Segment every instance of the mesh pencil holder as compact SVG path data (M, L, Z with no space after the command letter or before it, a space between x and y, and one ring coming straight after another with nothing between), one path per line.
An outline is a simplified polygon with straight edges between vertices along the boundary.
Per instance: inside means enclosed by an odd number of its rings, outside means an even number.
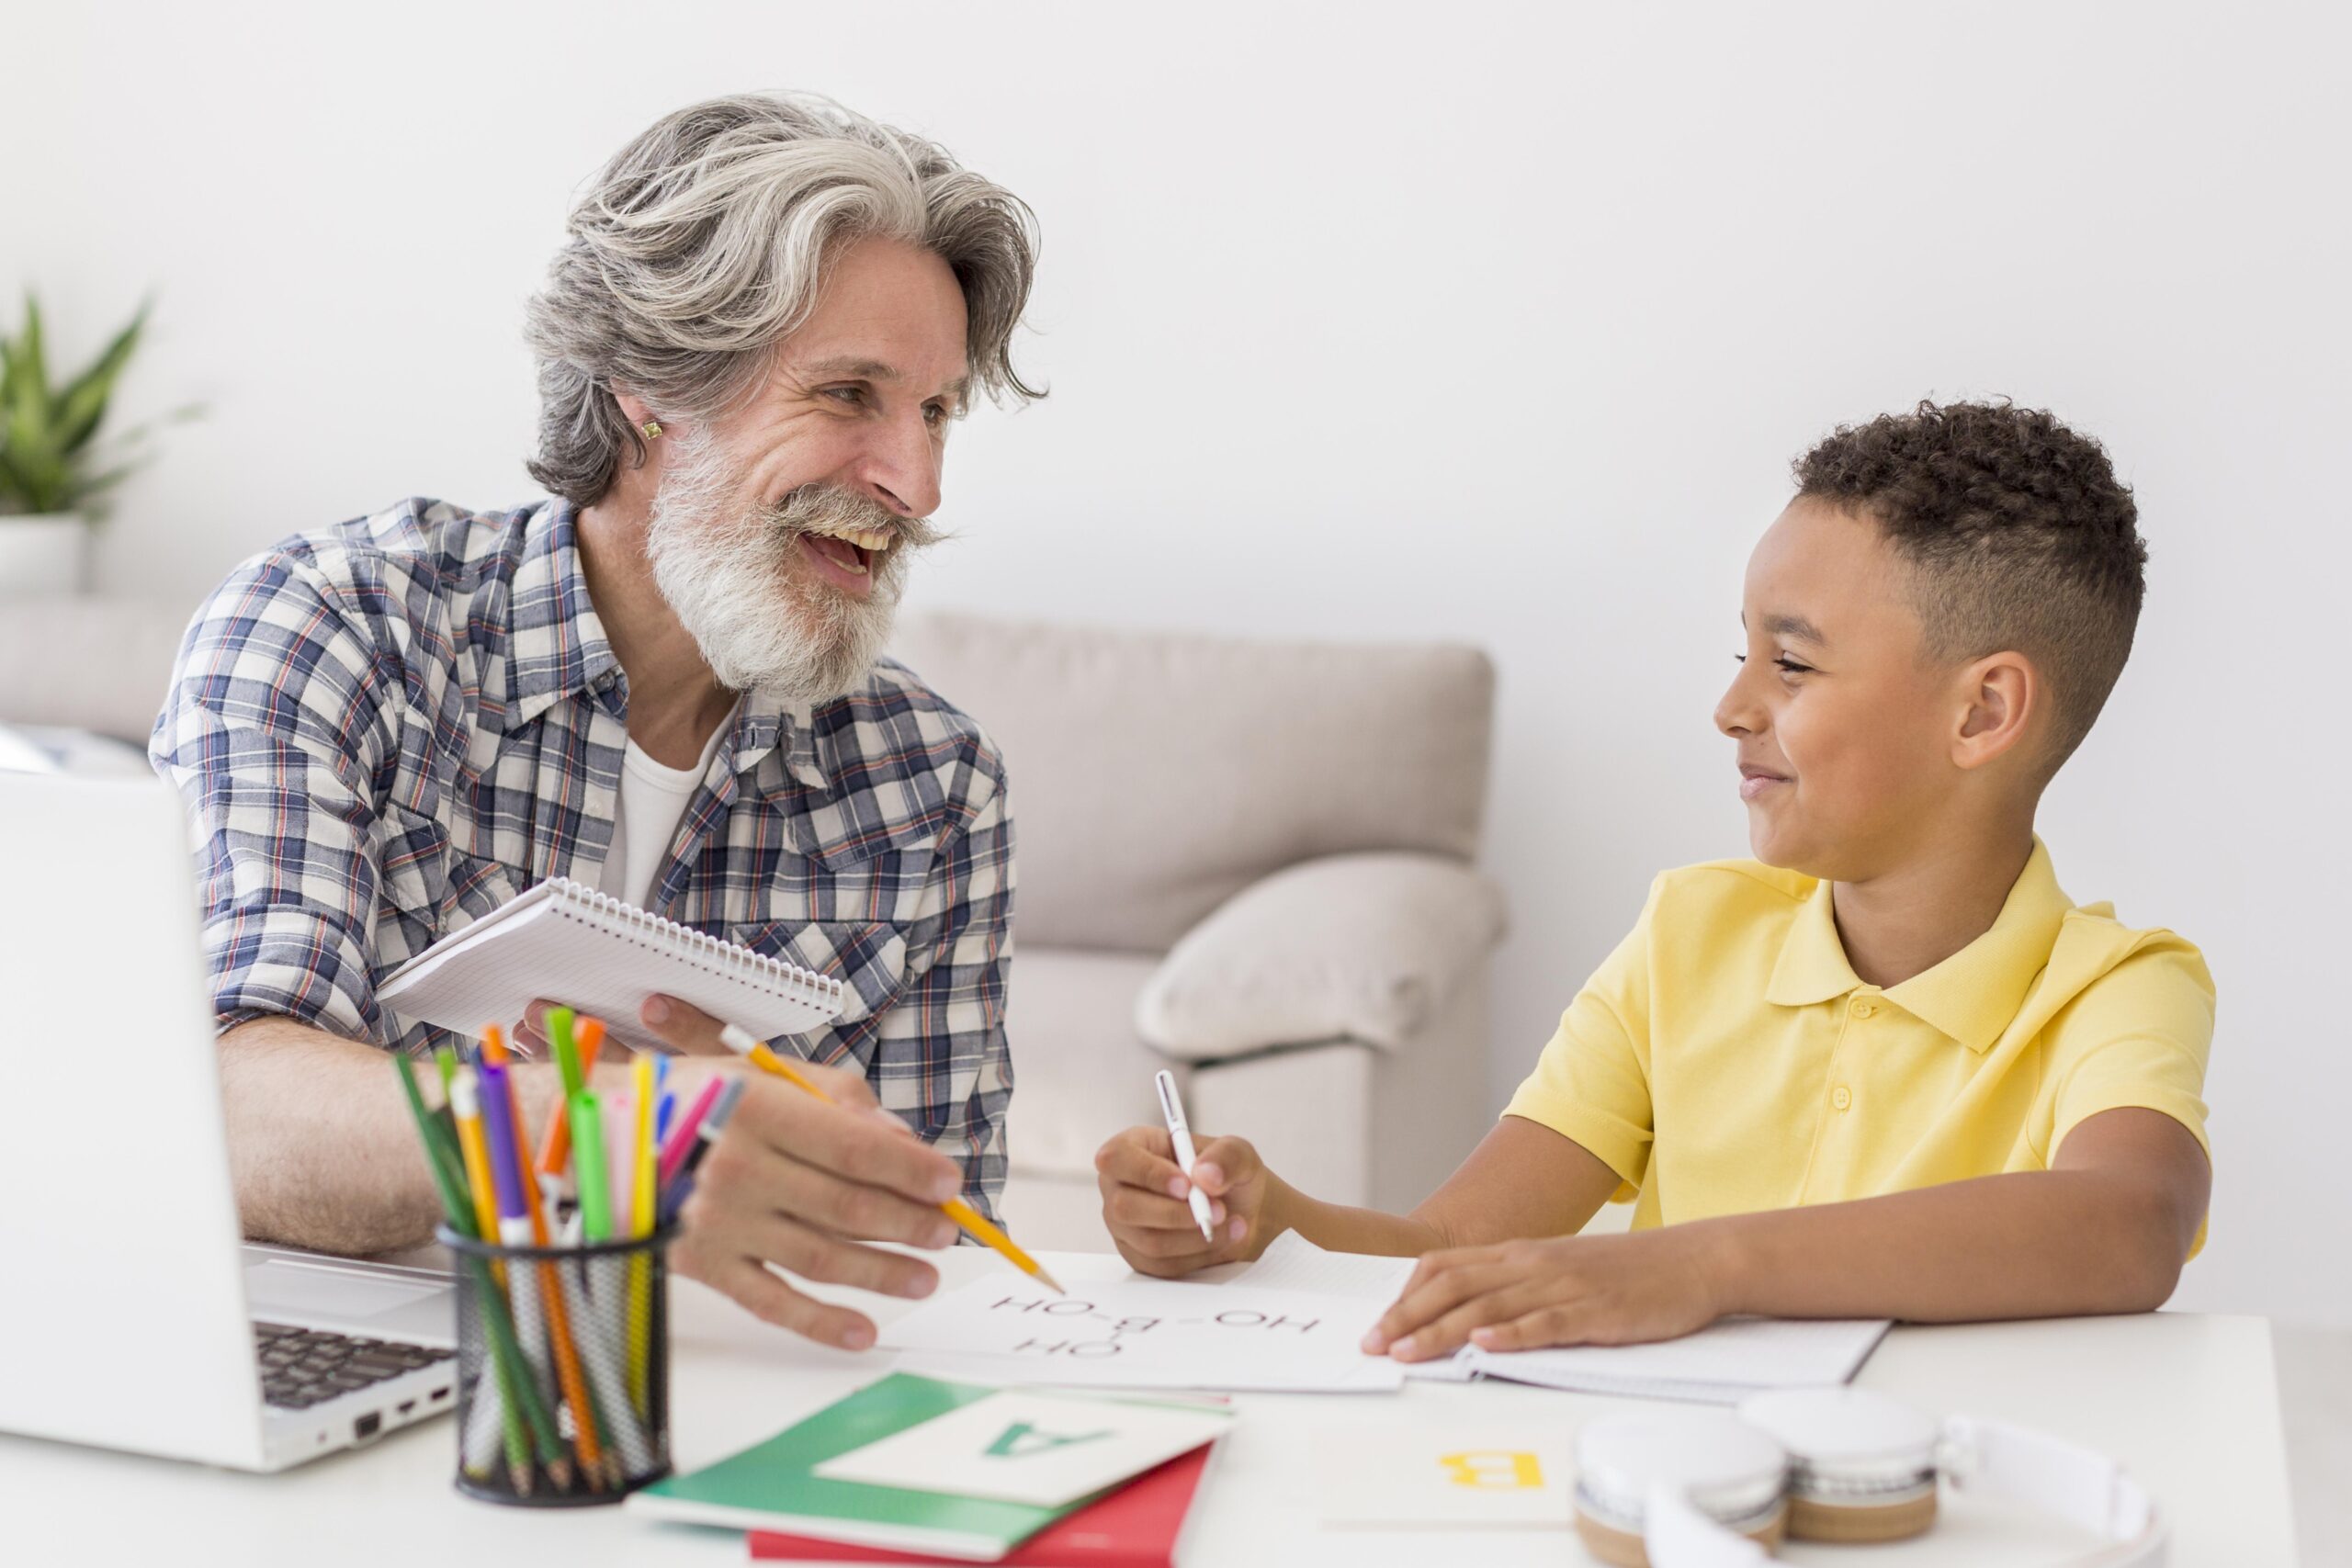
M670 1472L665 1251L675 1227L640 1237L573 1247L501 1246L460 1236L444 1226L437 1235L458 1262L458 1490L482 1500L526 1506L576 1506L612 1503Z

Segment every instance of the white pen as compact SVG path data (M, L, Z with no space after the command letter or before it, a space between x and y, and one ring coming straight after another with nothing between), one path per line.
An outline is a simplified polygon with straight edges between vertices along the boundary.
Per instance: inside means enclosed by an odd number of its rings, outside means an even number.
M1155 1085L1178 1161L1186 1175L1190 1207L1206 1241L1216 1240L1209 1198L1191 1178L1196 1154L1171 1073L1164 1069L1156 1073Z

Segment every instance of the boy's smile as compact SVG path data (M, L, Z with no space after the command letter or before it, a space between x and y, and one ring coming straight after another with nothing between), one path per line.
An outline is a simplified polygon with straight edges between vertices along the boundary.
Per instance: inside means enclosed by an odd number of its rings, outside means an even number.
M1760 860L1829 880L1860 881L1904 862L1922 832L1950 819L1951 796L1966 776L1949 744L1969 705L1951 671L1922 657L1923 627L1912 603L1907 568L1874 521L1816 500L1799 498L1770 527L1751 557L1744 591L1742 668L1715 711L1716 726L1737 742L1738 791L1748 810L1752 850Z

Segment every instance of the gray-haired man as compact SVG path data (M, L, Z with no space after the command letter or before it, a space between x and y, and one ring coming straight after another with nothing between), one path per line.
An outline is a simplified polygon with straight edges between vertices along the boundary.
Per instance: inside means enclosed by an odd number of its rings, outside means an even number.
M537 478L557 499L498 513L419 499L280 545L240 567L193 622L151 750L196 814L232 1159L245 1226L255 1236L348 1252L391 1248L428 1234L435 1201L380 1050L425 1048L437 1032L384 1014L374 989L387 969L544 877L565 874L697 928L842 976L852 1001L835 1028L794 1043L821 1064L833 1107L760 1079L703 1167L674 1261L769 1320L851 1348L873 1342L866 1319L800 1296L766 1267L915 1296L936 1284L930 1266L844 1238L946 1245L955 1232L933 1204L958 1192L989 1210L1003 1179L1012 833L1001 762L980 729L879 651L913 551L931 540L946 431L974 391L1030 398L1006 352L1032 281L1035 234L1026 207L927 143L814 98L747 94L679 110L624 148L581 200L529 321L543 402ZM685 1053L684 1076L730 1069L709 1018L655 998L643 1021ZM523 1099L535 1117L552 1087L526 1067Z

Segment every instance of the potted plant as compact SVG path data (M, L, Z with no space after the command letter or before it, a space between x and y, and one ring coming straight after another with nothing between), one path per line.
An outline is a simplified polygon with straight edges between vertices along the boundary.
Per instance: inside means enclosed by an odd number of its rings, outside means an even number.
M145 454L138 449L153 426L141 426L101 444L96 438L117 382L136 347L149 311L145 305L86 367L61 386L50 383L39 303L27 292L22 329L13 336L0 331L0 598L74 592L84 587L89 522L101 513L106 493L136 468ZM195 412L185 408L164 417L177 419Z

